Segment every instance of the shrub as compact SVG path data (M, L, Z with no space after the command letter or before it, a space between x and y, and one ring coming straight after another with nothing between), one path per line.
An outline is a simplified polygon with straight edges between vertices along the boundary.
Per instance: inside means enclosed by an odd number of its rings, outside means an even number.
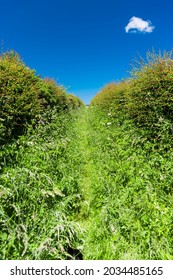
M84 105L84 103L76 96L72 94L68 94L67 97L68 108L71 109L76 109L80 107L83 107Z
M128 94L128 103L127 107L129 115L139 127L144 127L154 135L156 135L165 125L169 123L169 129L171 128L171 124L173 120L173 65L172 54L168 53L161 54L157 55L153 53L147 53L147 63L142 63L139 69L133 69L132 74L132 78Z
M66 109L67 109L67 95L64 88L61 86L56 84L56 82L52 79L48 78L44 78L42 82L41 92L39 96L39 97L42 101L42 104L45 109L55 108L56 106L56 110L59 111Z
M37 121L44 118L43 115L46 116L51 115L50 110L54 109L58 112L65 110L75 109L83 105L82 101L78 98L72 95L67 95L65 89L61 86L56 84L55 80L46 78L42 80L40 77L35 75L35 71L28 68L21 60L20 56L12 50L8 52L4 53L0 56L0 109L1 107L0 116L0 142L5 142L13 136L17 136L25 131L28 125Z
M77 97L75 95L71 94L67 94L65 90L62 86L56 84L56 82L52 79L48 78L44 78L46 79L43 79L42 88L41 86L42 90L41 93L39 97L41 98L44 108L53 108L57 110L57 112L62 110L66 110L75 109L79 107L84 106L83 102Z
M1 137L5 139L13 134L19 133L23 130L27 123L31 123L32 119L36 117L40 113L41 109L41 104L38 96L40 89L40 78L35 75L35 71L29 69L21 60L18 54L12 51L5 53L0 56L0 109L1 107L0 115L0 121Z
M117 117L121 115L124 115L125 113L126 95L127 88L129 85L129 81L121 81L123 82L115 83L111 83L107 85L95 96L91 102L91 106L92 105L96 106L102 110L102 111L111 113L115 118L115 116Z

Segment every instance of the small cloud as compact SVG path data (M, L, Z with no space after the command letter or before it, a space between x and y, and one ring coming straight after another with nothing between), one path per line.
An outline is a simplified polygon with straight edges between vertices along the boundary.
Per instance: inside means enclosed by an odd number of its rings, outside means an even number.
M143 19L133 16L129 21L128 25L125 28L126 33L130 32L133 33L137 33L138 30L138 32L147 33L151 33L154 29L155 27L151 25L151 22L149 20L145 21Z

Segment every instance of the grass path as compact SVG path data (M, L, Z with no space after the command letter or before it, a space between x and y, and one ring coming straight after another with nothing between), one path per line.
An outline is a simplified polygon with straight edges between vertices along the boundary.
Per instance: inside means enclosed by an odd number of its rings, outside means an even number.
M84 259L94 259L93 255L97 258L98 251L99 253L98 260L102 254L104 257L105 246L109 246L109 241L107 245L104 240L104 245L101 240L107 238L105 229L102 231L103 227L102 227L105 222L102 206L103 202L102 201L104 195L105 179L106 178L104 169L105 167L104 161L102 157L104 156L101 147L103 139L104 139L101 131L97 130L97 125L95 128L94 118L90 118L91 116L87 109L79 112L74 124L74 127L76 131L76 137L74 147L78 152L74 151L74 155L76 153L80 154L81 158L81 162L78 181L80 193L82 197L82 201L80 205L80 210L76 217L76 221L84 231L83 242L83 248L82 253Z
M91 208L92 192L92 188L91 188L94 175L95 175L95 170L92 159L92 155L91 150L89 144L89 139L90 129L88 119L88 114L87 110L86 110L81 113L80 111L80 115L76 120L75 126L77 133L77 137L76 141L77 145L77 149L79 149L79 153L81 154L82 166L80 174L81 174L81 178L79 178L80 190L83 199L80 212L77 218L82 227L86 230L88 226Z
M132 125L127 123L120 125L109 117L90 109L81 109L73 114L54 116L52 122L40 127L32 133L20 138L17 142L8 146L4 152L4 160L2 173L0 179L0 216L4 232L0 233L0 259L72 259L81 256L84 260L123 259L172 259L172 170L173 154L171 149L165 156L148 149L152 147L147 142L144 147L138 144L138 135Z

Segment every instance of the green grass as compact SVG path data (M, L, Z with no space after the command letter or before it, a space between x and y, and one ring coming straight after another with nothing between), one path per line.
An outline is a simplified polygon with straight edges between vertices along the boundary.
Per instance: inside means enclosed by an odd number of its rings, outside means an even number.
M156 150L154 144L144 140L138 130L130 122L126 121L120 125L117 119L105 115L94 109L90 111L90 150L92 150L93 165L95 166L95 179L91 183L92 195L91 207L92 209L92 220L85 240L84 255L86 259L173 259L173 244L172 240L173 226L173 210L172 206L173 198L172 177L173 163L173 151L171 148L167 153L163 153L162 148Z
M165 150L164 146L149 142L142 136L142 132L129 121L119 122L118 119L93 108L88 108L69 113L52 114L51 121L39 125L33 132L32 128L26 136L22 136L14 142L3 146L1 150L0 197L0 259L76 259L75 252L82 253L83 259L173 259L173 243L172 239L173 231L173 148Z
M30 134L21 137L15 142L10 145L4 146L1 153L1 166L0 189L1 198L0 211L0 259L60 259L73 258L69 255L69 251L77 248L81 243L82 230L78 223L74 222L71 217L78 207L79 193L78 191L77 172L73 167L75 163L75 153L72 161L69 155L72 135L68 132L72 122L70 114L64 114L60 115L52 115L52 122L40 126Z

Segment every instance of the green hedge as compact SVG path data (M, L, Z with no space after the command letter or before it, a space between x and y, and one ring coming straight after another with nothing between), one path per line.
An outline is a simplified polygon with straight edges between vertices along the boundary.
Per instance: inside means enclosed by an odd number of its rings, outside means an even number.
M150 139L160 139L167 138L173 134L173 64L172 53L159 53L158 55L152 52L148 52L146 62L145 60L139 61L140 67L137 68L133 67L130 78L125 81L117 83L112 83L107 85L95 96L91 102L91 105L95 106L105 112L110 112L112 116L125 119L132 120L138 128L143 129L145 135L148 135Z
M10 51L5 53L1 54L0 59L0 143L8 141L13 137L24 133L30 123L31 124L37 122L44 112L49 110L54 109L58 112L65 110L75 109L81 106L84 106L82 102L76 97L72 95L68 95L63 87L59 85L52 79L42 79L38 76L36 76L35 71L28 68L22 61L19 55L15 51Z
M148 130L150 130L153 135L157 134L163 127L167 123L171 124L173 120L173 61L170 54L165 54L162 56L149 53L147 63L141 66L140 69L134 70L132 73L132 77L131 84L128 90L127 97L128 95L128 103L127 108L129 116L133 119L137 126L145 128Z
M35 75L35 71L31 70L23 64L18 54L11 51L1 55L0 60L0 126L1 138L9 136L10 137L12 133L15 133L21 131L27 123L30 123L32 119L36 117L41 111L41 102L38 97L40 90L40 78Z
M114 115L115 116L119 116L123 111L124 115L125 113L126 96L125 94L129 85L129 81L122 81L124 82L114 83L110 83L103 88L100 92L98 92L96 96L92 99L91 104L91 105L96 106L102 110L102 111L110 113Z

